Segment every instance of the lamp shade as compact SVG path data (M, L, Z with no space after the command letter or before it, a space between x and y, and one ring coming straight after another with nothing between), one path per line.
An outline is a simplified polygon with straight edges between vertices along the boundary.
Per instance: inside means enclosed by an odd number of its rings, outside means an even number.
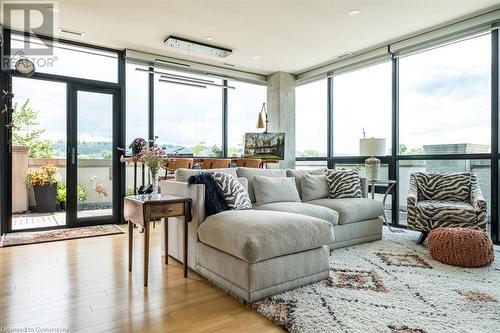
M363 139L360 139L360 155L363 156L384 156L386 153L386 139L384 138L367 138Z
M262 111L261 111L258 116L258 118L256 128L261 129L262 129L266 127L265 123L266 121L265 117L266 117L264 112Z

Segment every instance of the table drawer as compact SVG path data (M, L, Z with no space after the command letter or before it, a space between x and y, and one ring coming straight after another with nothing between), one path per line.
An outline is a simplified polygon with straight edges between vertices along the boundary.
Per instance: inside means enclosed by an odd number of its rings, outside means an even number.
M179 216L183 216L184 214L184 203L175 203L166 205L165 204L151 205L150 212L151 219L152 218L162 218Z

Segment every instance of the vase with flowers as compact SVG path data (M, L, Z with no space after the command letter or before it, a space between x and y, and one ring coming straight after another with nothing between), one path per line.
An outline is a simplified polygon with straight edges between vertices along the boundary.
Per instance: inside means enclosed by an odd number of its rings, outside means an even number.
M163 159L166 154L164 150L154 142L156 140L152 140L151 145L144 147L138 155L141 162L145 164L148 168L151 180L152 190L153 195L158 193L158 173L162 165Z
M29 189L33 189L36 205L36 211L44 213L51 212L55 212L57 208L57 185L60 179L60 175L57 173L57 169L54 166L49 165L43 166L37 169L28 170L26 174L26 185Z

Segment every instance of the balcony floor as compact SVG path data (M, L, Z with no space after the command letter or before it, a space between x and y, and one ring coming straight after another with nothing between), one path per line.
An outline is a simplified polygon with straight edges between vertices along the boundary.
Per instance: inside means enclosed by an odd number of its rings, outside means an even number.
M12 230L20 230L36 228L43 228L60 226L64 226L66 223L66 212L56 212L52 213L35 213L13 214L12 221ZM97 209L95 210L87 210L78 212L78 217L84 217L82 218L90 217L112 215L112 209Z

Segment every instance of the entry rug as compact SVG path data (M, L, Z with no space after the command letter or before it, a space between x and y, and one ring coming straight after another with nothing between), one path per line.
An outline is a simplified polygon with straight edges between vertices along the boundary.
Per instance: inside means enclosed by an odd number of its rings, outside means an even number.
M69 228L46 231L28 232L21 232L5 234L0 240L0 247L4 247L22 245L40 243L74 239L110 235L119 234L123 234L124 232L118 225L101 225L99 226L95 226L76 228Z
M251 307L289 332L384 332L393 333L498 332L500 325L500 247L495 248L496 261L489 267L472 269L455 267L442 264L432 259L426 246L417 245L418 233L410 231L392 234L384 230L383 240L332 251L330 259L330 279L273 296L252 304Z

